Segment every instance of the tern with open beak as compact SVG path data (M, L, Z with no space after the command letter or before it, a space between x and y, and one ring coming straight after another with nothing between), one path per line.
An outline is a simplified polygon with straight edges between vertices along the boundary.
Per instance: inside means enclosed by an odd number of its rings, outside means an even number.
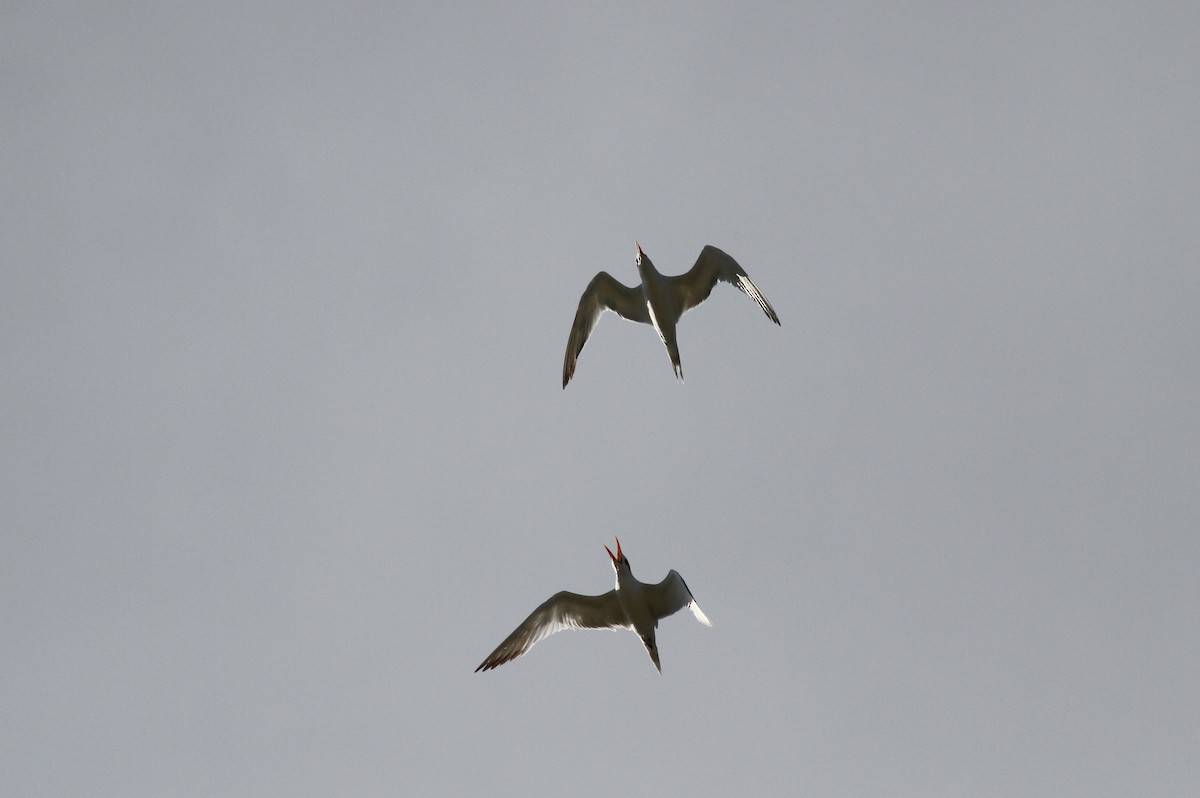
M476 668L476 672L493 669L524 654L538 642L548 636L564 629L630 629L639 635L657 669L662 673L655 632L659 620L687 606L699 621L708 626L713 625L699 607L683 578L674 569L658 584L644 584L633 576L628 559L624 556L618 537L616 555L605 545L616 575L616 585L613 590L598 596L583 595L565 591L557 593L537 608Z
M707 299L717 281L723 281L735 286L754 299L770 320L780 325L778 317L769 303L739 264L725 252L711 245L705 246L692 268L684 274L669 277L658 272L636 241L636 266L643 282L634 289L626 286L602 270L591 281L581 297L570 334L564 360L563 381L564 390L574 373L579 355L600 317L608 309L628 320L652 325L664 343L678 379L683 380L680 356L676 338L676 326L683 313Z

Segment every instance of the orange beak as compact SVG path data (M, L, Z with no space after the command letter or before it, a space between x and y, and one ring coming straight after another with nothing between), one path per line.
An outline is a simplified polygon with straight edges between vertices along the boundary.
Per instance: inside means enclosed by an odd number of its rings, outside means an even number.
M604 548L614 563L620 561L622 557L621 545L618 537L615 536L617 548L616 556L605 544Z

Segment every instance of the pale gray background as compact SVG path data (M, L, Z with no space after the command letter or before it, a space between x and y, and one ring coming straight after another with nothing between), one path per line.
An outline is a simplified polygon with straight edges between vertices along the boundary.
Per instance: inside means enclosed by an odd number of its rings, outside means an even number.
M578 8L573 4L424 9L393 4L5 4L1 17L0 526L0 793L13 796L641 795L1060 796L1194 795L1200 779L1200 89L1200 7L1195 3L809 4ZM682 272L708 242L736 256L780 312L781 329L727 285L679 328L686 385L677 384L654 332L605 316L564 393L560 362L578 296L599 268L633 284L635 237L665 273ZM710 631L683 614L660 626L661 677L632 634L563 633L492 674L472 669L538 603L559 588L602 593L613 581L603 546L617 532L643 580L679 568L716 625Z

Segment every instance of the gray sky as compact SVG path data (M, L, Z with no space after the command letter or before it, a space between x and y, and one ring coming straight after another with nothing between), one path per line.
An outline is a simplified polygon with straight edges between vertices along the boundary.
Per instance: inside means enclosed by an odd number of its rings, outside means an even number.
M392 4L6 5L0 13L0 466L0 793L25 796L612 795L1066 796L1191 795L1200 781L1200 319L1200 11L1195 3L836 4L739 9L740 5L577 10L568 4L488 11L404 9ZM579 294L599 268L633 284L635 238L665 273L683 272L707 242L737 257L781 315L781 329L727 285L680 324L684 386L651 329L603 317L566 392L559 388L563 352ZM494 673L471 671L532 608L559 588L598 593L613 585L604 546L616 533L644 581L678 568L716 626L708 630L683 613L660 626L661 677L633 634L562 633Z

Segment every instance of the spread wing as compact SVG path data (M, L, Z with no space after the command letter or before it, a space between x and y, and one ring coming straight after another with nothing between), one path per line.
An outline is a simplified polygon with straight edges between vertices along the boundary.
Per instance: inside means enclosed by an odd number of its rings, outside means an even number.
M754 299L767 316L778 325L781 321L765 297L737 262L723 251L711 245L706 245L692 268L684 274L670 278L676 291L683 297L682 308L684 313L707 299L717 281L723 281L735 286Z
M591 281L581 297L570 334L564 359L563 384L564 389L574 373L578 356L600 317L607 310L612 310L627 320L650 324L647 306L641 287L630 288L622 284L606 272L601 271Z
M707 626L713 626L699 607L682 576L676 570L671 570L662 582L644 587L644 594L650 607L656 625L659 620L675 613L686 606L690 609L698 620Z
M614 590L599 596L582 595L565 591L557 593L534 610L475 670L490 670L523 655L539 641L559 631L570 629L624 628L628 625Z

